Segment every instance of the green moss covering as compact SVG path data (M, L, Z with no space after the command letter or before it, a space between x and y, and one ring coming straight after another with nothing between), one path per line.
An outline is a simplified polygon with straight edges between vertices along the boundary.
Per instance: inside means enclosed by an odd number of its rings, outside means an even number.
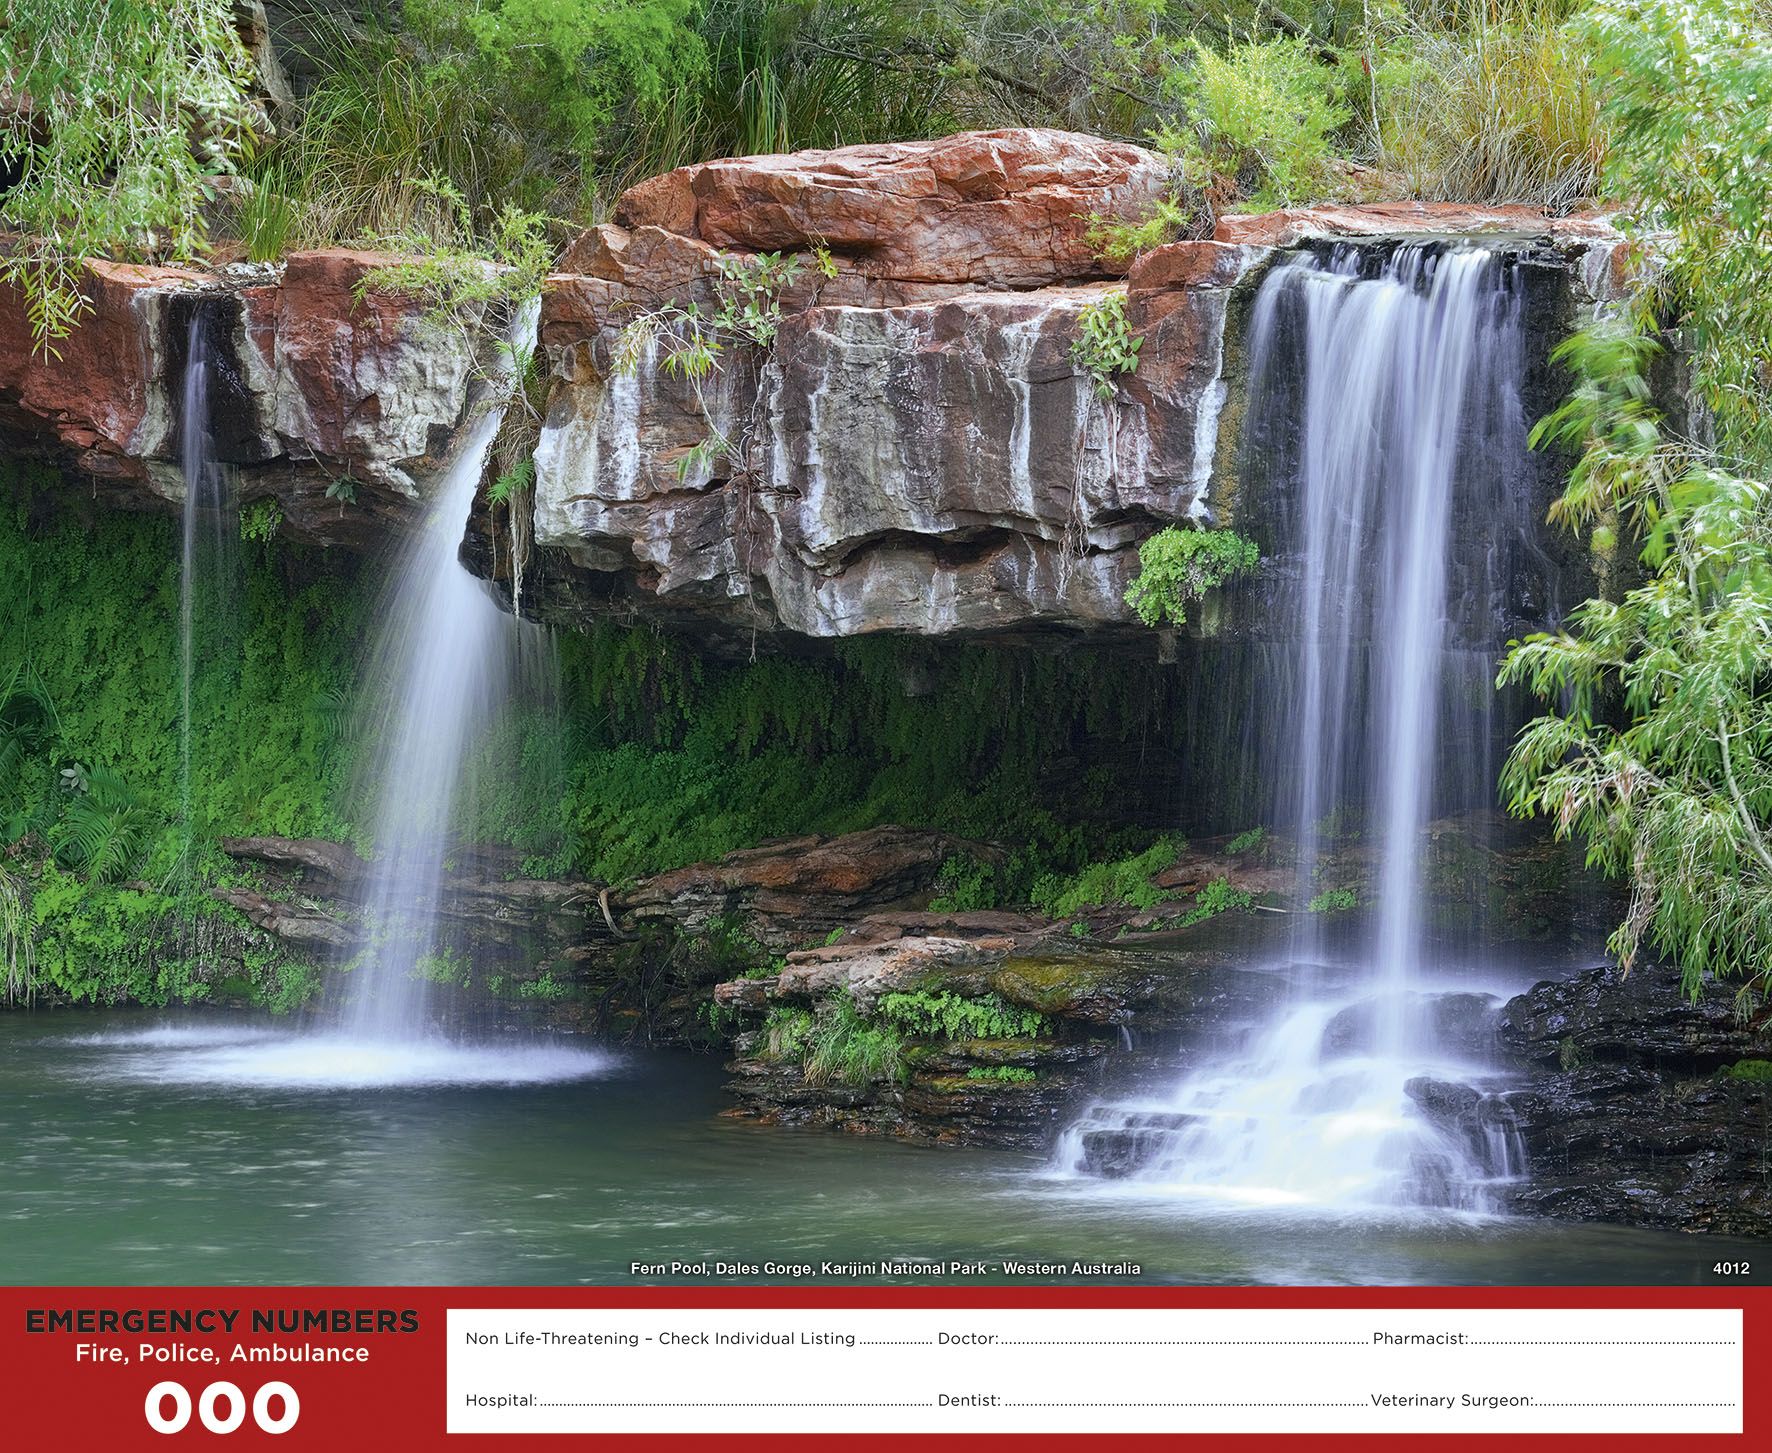
M720 663L698 655L693 643L645 629L610 626L559 635L560 709L507 711L476 751L477 804L463 838L517 847L530 875L582 874L617 885L785 835L847 832L890 822L1005 843L1006 851L965 889L968 902L1027 903L1038 884L1064 884L1094 861L1073 895L1114 894L1169 848L1126 822L1124 782L1108 763L1171 725L1149 665L872 637L843 644L827 656ZM243 874L213 847L222 835L320 836L373 852L355 770L374 745L357 709L365 645L375 639L378 571L347 554L298 547L251 514L226 580L198 604L200 669L193 684L188 834L180 765L179 537L175 518L107 509L49 470L0 460L0 681L14 666L36 673L59 718L59 731L3 787L4 842L45 855L66 767L107 770L126 786L145 826L148 849L117 878L151 885L140 902L116 885L46 881L40 933L59 937L49 981L73 996L178 999L207 993L202 967L156 951L132 968L116 958L117 935L150 941L145 923L221 914L205 890ZM313 973L236 975L258 997L290 1002Z

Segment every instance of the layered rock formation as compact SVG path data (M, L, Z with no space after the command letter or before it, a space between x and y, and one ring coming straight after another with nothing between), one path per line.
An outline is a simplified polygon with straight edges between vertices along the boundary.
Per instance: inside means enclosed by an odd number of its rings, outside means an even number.
M569 624L612 613L690 628L713 643L900 632L939 636L1123 629L1139 541L1173 520L1236 522L1260 535L1262 503L1239 499L1242 303L1278 250L1322 238L1489 237L1545 271L1545 331L1628 286L1618 236L1599 218L1545 218L1528 210L1383 203L1222 218L1214 236L1149 251L1123 276L1096 253L1101 220L1142 218L1169 184L1163 159L1136 147L1055 130L1012 130L909 143L714 161L645 181L568 248L544 298L540 335L552 384L536 465L524 609ZM92 263L89 318L50 358L34 351L21 299L0 296L0 432L9 445L49 455L121 504L164 508L181 497L179 402L193 316L212 356L217 452L240 469L243 499L274 498L293 533L322 543L364 547L403 522L459 436L474 394L473 326L438 326L418 299L365 285L385 255L333 250L205 273ZM1120 293L1139 363L1103 397L1073 353L1083 312ZM510 531L481 511L465 547L471 569L508 576Z
M1139 218L1168 184L1161 159L1139 149L1057 131L1019 131L704 164L643 182L568 252L544 302L540 337L555 378L537 457L533 540L545 548L528 569L524 601L540 616L574 621L616 610L749 641L759 631L826 639L883 630L935 635L1124 627L1137 543L1166 522L1234 519L1239 302L1276 250L1317 237L1492 236L1556 269L1571 315L1625 285L1617 235L1597 218L1549 219L1522 209L1390 204L1223 218L1216 236L1147 252L1123 280L1095 253L1090 218ZM1139 362L1104 399L1073 354L1082 311L1121 291ZM721 329L711 320L745 300L761 254L798 255L803 266L770 298L765 329ZM705 377L687 376L688 345L712 339L720 349Z
M183 498L180 464L183 379L195 326L211 361L211 426L219 459L240 468L242 500L274 498L293 533L320 543L369 547L416 513L411 506L445 461L471 406L476 369L472 330L435 323L417 298L366 285L375 270L396 260L384 254L333 250L294 254L279 266L237 266L213 274L95 262L87 266L88 317L48 355L34 347L23 302L16 294L0 292L0 431L9 447L53 458L125 507L167 507Z

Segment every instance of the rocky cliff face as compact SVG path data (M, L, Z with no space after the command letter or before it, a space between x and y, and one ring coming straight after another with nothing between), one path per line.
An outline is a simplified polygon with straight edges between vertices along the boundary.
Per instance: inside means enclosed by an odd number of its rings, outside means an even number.
M692 629L711 643L900 632L933 636L1114 630L1131 624L1123 598L1142 538L1177 519L1260 522L1260 499L1239 500L1242 303L1278 250L1324 238L1503 237L1542 271L1548 329L1628 286L1618 236L1596 218L1549 219L1525 209L1386 204L1224 217L1214 236L1148 251L1123 278L1098 255L1097 221L1143 217L1169 182L1163 159L1136 147L1054 130L1015 130L908 143L707 162L651 179L621 197L613 221L581 235L549 281L539 330L550 390L538 447L524 609L566 624L614 613ZM406 521L474 405L473 331L430 322L419 300L363 285L385 256L334 249L208 274L92 263L90 316L52 359L33 352L21 300L0 296L0 432L9 446L50 455L125 506L165 507L182 497L180 395L193 316L207 337L219 454L240 468L242 499L273 498L296 535L361 548ZM1120 292L1139 363L1103 398L1073 355L1083 311ZM508 576L510 531L480 512L464 556L484 576ZM700 378L684 349L698 336L718 349ZM798 271L758 287L774 259L797 259Z
M436 324L416 299L363 286L373 270L393 260L384 254L332 250L294 254L281 266L239 266L208 274L97 262L88 265L89 316L49 357L34 348L21 298L0 291L0 434L12 448L53 458L125 507L164 507L183 499L181 395L194 324L214 366L211 426L220 460L239 467L242 501L275 498L292 532L323 544L372 545L411 516L425 482L443 462L471 406L475 359L471 331Z
M839 637L884 630L936 636L1124 626L1138 542L1167 522L1235 518L1239 302L1278 249L1322 237L1502 234L1556 272L1565 318L1624 286L1617 235L1597 219L1549 219L1521 208L1335 207L1223 220L1215 237L1156 248L1118 279L1094 251L1089 217L1139 217L1167 185L1161 159L1138 149L1057 131L968 134L932 142L715 162L652 179L621 198L614 223L592 230L568 253L544 303L541 337L554 380L537 459L533 539L545 548L527 576L524 599L541 616L574 621L617 609L719 635ZM684 342L743 291L736 277L762 253L810 255L824 247L828 269L803 268L780 292L768 342L729 335L706 378L684 376ZM1082 311L1121 291L1139 362L1104 399L1073 356Z

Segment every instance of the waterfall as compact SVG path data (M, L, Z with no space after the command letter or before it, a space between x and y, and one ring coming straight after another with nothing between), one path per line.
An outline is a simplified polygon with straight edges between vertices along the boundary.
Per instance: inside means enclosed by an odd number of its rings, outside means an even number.
M427 980L447 970L439 957L450 952L437 927L453 830L474 793L470 754L511 694L526 634L539 631L498 607L487 583L473 577L457 558L477 490L505 410L483 399L430 496L424 518L394 563L368 660L373 742L364 783L374 801L374 852L362 905L367 942L352 973L348 1026L354 1037L372 1041L416 1040L427 1034ZM534 305L518 320L525 345L534 332Z
M237 523L234 517L234 473L218 459L213 429L211 391L215 368L205 309L193 307L186 330L186 353L178 423L184 497L182 506L180 598L180 802L187 854L194 833L192 784L194 716L197 679L205 666L215 663L226 640L233 601L232 570L236 560Z
M1263 716L1286 747L1275 817L1298 844L1297 907L1318 893L1324 856L1363 832L1362 851L1376 850L1372 907L1357 943L1328 951L1319 914L1298 913L1279 1006L1237 1045L1193 1066L1168 1097L1093 1106L1063 1137L1056 1162L1061 1173L1130 1179L1243 1203L1490 1208L1497 1185L1524 1172L1519 1142L1476 1033L1450 1034L1447 1003L1474 998L1437 992L1440 974L1473 966L1431 962L1424 941L1423 833L1436 811L1493 801L1492 744L1449 741L1443 698L1486 701L1496 653L1497 540L1530 527L1513 462L1523 454L1521 298L1509 264L1489 250L1424 243L1384 251L1347 247L1285 259L1265 278L1250 313L1248 432L1282 494L1280 616L1290 622L1291 653L1261 691Z

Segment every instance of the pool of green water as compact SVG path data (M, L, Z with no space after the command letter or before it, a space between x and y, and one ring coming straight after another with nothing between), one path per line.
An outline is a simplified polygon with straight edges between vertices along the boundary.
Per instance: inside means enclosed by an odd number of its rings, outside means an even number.
M983 1262L994 1269L979 1281L1003 1281L1002 1261L1137 1263L1140 1282L1210 1284L1706 1284L1718 1259L1752 1259L1757 1247L1702 1237L1600 1226L1434 1216L1312 1215L1279 1209L1203 1208L1045 1176L1039 1157L758 1127L722 1118L721 1066L713 1058L511 1043L461 1054L365 1056L273 1026L119 1011L62 1011L0 1014L0 1280L12 1284L553 1284L704 1280L633 1273L633 1264ZM834 1275L828 1281L919 1281L917 1277Z

